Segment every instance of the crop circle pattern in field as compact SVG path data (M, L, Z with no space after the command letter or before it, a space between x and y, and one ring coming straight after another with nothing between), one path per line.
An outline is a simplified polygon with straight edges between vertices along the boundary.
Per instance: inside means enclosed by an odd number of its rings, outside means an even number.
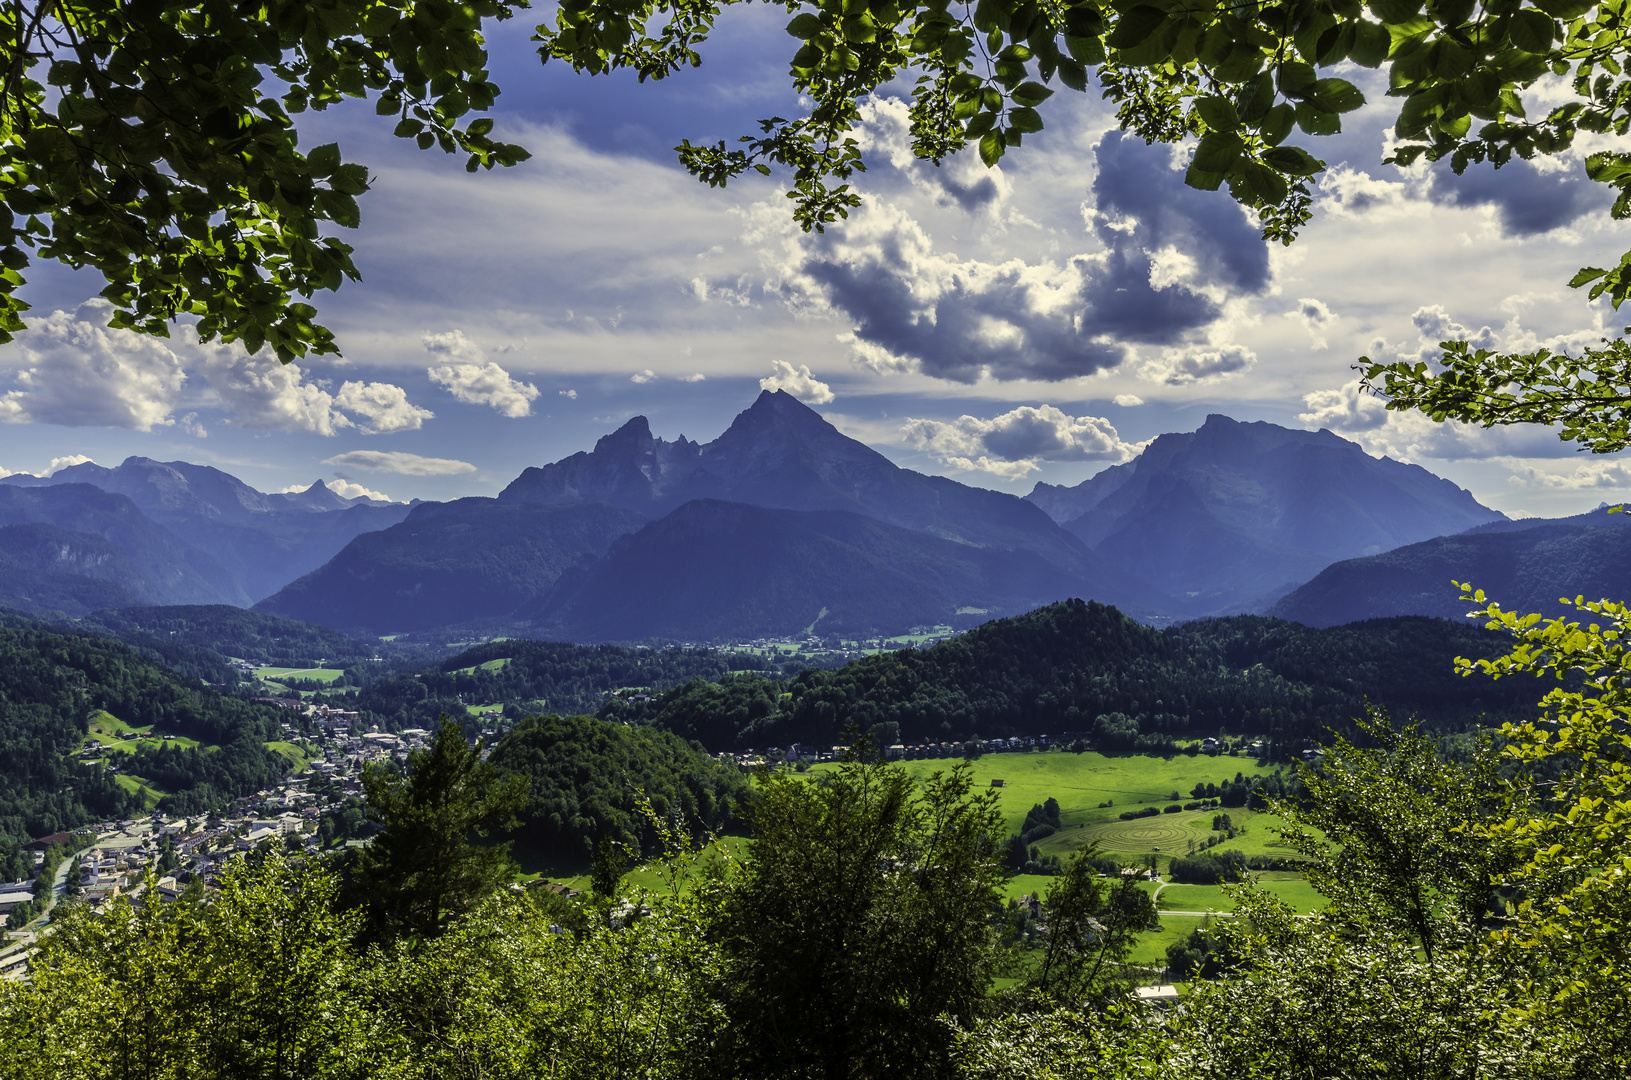
M1188 824L1201 816L1192 813L1154 816L1125 821L1119 820L1086 826L1082 831L1082 838L1088 843L1097 842L1104 851L1131 854L1153 853L1158 847L1162 854L1186 854L1189 843L1197 841L1197 831Z

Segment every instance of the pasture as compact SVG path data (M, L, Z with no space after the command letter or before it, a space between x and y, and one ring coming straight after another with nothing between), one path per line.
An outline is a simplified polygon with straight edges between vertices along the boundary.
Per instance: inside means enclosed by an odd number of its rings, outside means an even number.
M1032 806L1052 797L1059 801L1066 826L1115 822L1121 812L1155 803L1165 805L1174 790L1186 800L1196 783L1221 783L1240 774L1250 778L1274 772L1245 757L1176 754L1170 757L1129 754L1052 752L987 754L971 762L976 788L989 789L992 779L1001 779L1000 802L1007 828L1015 832ZM935 771L950 771L962 758L908 761L903 764L914 777L925 778ZM1103 802L1115 804L1101 809Z
M324 667L295 668L266 666L255 669L256 677L267 681L280 681L285 678L290 678L330 683L340 678L344 674L343 669Z

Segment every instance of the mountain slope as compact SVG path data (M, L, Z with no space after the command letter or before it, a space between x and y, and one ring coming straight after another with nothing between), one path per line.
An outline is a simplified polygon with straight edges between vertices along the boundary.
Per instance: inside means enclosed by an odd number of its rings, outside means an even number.
M1161 435L1134 461L1108 469L1073 489L1039 484L1029 497L1105 558L1181 600L1180 606L1193 614L1252 607L1308 579L1333 561L1374 553L1504 519L1457 486L1418 467L1366 454L1359 446L1327 431L1297 431L1266 423L1243 423L1215 414L1196 432Z
M101 596L100 607L118 595L107 586L118 586L130 601L150 603L245 603L247 598L228 572L214 559L182 542L177 536L148 519L130 499L82 483L31 489L0 483L0 526L49 526L58 531L35 528L11 533L6 541L7 558L23 575L56 574L58 588L80 589L60 576L105 583L99 586L84 585L80 604ZM28 588L20 578L0 578L0 603L39 610L42 606L23 597Z
M0 483L17 487L44 488L83 483L130 499L148 518L186 538L189 544L213 557L232 574L246 601L259 599L334 557L355 535L384 528L403 520L410 506L341 497L319 481L304 492L268 494L257 491L234 476L213 467L132 456L113 469L88 462L62 469L48 477L10 476Z
M1332 626L1373 617L1408 614L1463 619L1467 609L1452 581L1468 582L1509 610L1560 615L1559 597L1631 598L1631 524L1621 515L1598 514L1553 521L1523 522L1434 539L1370 557L1339 562L1275 603L1271 614L1315 627Z
M568 574L532 612L542 633L583 642L659 637L698 641L817 633L866 634L968 620L969 614L1016 613L1071 593L1073 581L1045 560L1017 558L1010 552L961 544L844 511L794 511L698 499L613 544L606 558Z
M814 411L783 391L765 391L717 439L702 445L681 437L672 443L652 437L646 418L638 416L598 442L593 452L576 454L552 465L527 469L498 496L502 502L554 505L602 502L655 518L698 498L801 511L837 510L863 514L883 522L971 545L1012 549L1038 555L1083 581L1092 594L1125 600L1148 595L1148 588L1097 557L1035 507L1014 496L900 468L866 445L844 435Z
M509 615L548 590L565 569L585 558L603 554L615 538L639 526L642 520L637 514L603 505L564 506L506 505L492 499L470 498L447 503L420 504L400 524L356 537L332 560L255 605L256 610L342 629L364 629L379 633L440 627L480 618Z

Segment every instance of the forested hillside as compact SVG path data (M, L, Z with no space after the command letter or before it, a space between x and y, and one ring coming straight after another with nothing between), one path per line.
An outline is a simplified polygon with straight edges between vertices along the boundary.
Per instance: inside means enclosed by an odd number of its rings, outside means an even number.
M363 660L378 654L376 646L327 627L227 605L181 605L97 610L85 618L87 623L98 625L123 638L132 635L144 635L211 650L221 655L259 660L270 665L308 667L321 660L336 662Z
M691 826L719 830L736 822L738 812L751 796L751 786L737 769L720 765L672 733L611 723L591 717L540 716L523 720L498 743L488 761L500 770L525 774L529 785L522 826L515 835L524 848L576 858L588 857L596 840L608 836L647 857L661 852L660 841L637 808L643 796L661 818L676 814Z
M1069 731L1092 735L1102 748L1158 749L1177 737L1215 734L1220 730L1294 739L1319 737L1327 727L1345 728L1369 701L1452 728L1515 716L1538 695L1533 687L1512 682L1464 681L1451 668L1455 656L1484 657L1501 651L1506 638L1474 627L1426 618L1382 620L1322 631L1256 615L1206 620L1162 631L1142 625L1102 604L1072 600L985 625L928 649L896 651L858 659L836 670L807 670L787 683L741 673L716 682L694 681L645 702L608 701L601 715L664 728L717 749L799 742L834 743L847 728L895 721L905 742Z
M479 645L417 673L393 676L368 686L356 695L355 706L392 728L432 726L442 712L460 713L465 703L506 705L523 712L571 714L596 712L609 692L623 687L661 691L693 679L713 680L724 677L731 669L751 663L746 657L703 649L646 649L611 646L587 646L550 642L507 640Z
M130 725L191 737L214 747L190 751L168 749L141 767L162 769L164 779L150 777L168 792L176 810L197 810L219 800L257 789L284 771L286 763L262 744L279 736L279 711L211 691L161 668L152 656L107 639L50 632L15 621L0 630L0 759L0 831L19 838L69 829L96 817L133 812L141 806L99 764L79 762L72 757L86 736L90 714L102 709Z

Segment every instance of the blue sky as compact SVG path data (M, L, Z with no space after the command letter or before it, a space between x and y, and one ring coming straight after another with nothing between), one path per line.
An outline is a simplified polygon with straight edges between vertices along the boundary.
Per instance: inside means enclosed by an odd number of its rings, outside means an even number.
M784 72L793 46L781 7L727 10L699 69L644 87L625 75L593 80L536 61L527 18L505 25L491 43L500 133L531 148L534 159L513 170L468 176L459 161L397 141L367 105L304 118L309 144L335 140L375 176L352 241L365 280L316 301L346 354L285 367L179 334L162 344L103 329L92 277L45 265L30 269L33 328L0 350L0 469L38 473L83 456L111 465L131 454L214 464L274 492L322 477L401 499L493 495L522 469L573 453L637 413L661 436L710 440L766 385L785 388L904 466L1022 494L1038 480L1072 484L1128 457L1155 434L1196 428L1209 412L1332 431L1455 479L1488 504L1512 513L1564 514L1628 496L1631 470L1618 458L1580 456L1545 431L1470 431L1391 414L1357 395L1350 364L1360 355L1410 357L1461 334L1508 349L1588 343L1627 320L1562 285L1579 266L1613 261L1631 240L1606 214L1607 193L1584 180L1581 155L1456 178L1440 168L1382 166L1390 105L1372 73L1354 72L1373 102L1312 149L1331 164L1305 236L1292 248L1267 247L1228 195L1184 188L1181 148L1150 147L1116 132L1112 112L1093 95L1056 95L1045 132L992 171L965 154L937 170L907 155L902 100L889 92L867 105L865 206L842 226L815 237L794 229L777 179L750 178L711 191L674 164L674 144L747 134L759 117L796 109Z

